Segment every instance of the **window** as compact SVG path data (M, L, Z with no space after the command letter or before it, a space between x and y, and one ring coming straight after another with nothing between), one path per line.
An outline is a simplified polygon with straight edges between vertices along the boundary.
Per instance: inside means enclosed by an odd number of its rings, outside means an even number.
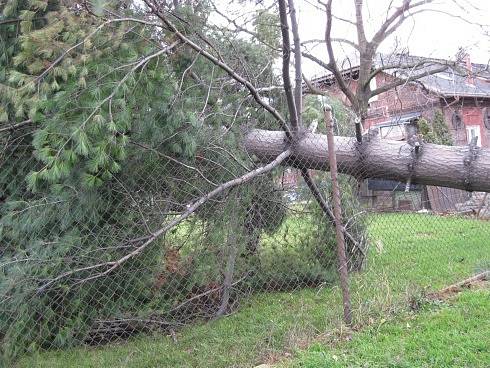
M370 90L373 91L377 89L376 77L374 77L370 80L369 84L370 86ZM369 102L377 101L379 96L380 95L378 95L371 97L369 100Z
M406 132L405 125L392 125L388 126L384 126L380 127L380 136L382 139L399 140L404 140L406 137Z
M490 130L490 107L488 107L483 110L483 114L484 126L488 129Z
M467 141L469 144L472 140L472 139L476 137L477 139L477 143L476 143L478 147L481 147L481 137L480 126L478 125L471 125L466 127L467 135Z

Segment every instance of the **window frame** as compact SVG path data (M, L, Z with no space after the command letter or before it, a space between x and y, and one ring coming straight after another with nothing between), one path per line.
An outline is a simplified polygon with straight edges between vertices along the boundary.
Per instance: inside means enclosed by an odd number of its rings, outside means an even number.
M369 82L370 90L373 91L377 89L377 84L376 77L378 76L373 76L375 77L371 78ZM379 97L379 95L375 95L370 98L369 101L370 102L378 101Z
M466 125L466 130L467 142L468 144L471 143L471 139L473 138L471 134L471 131L474 131L478 133L474 136L477 136L478 137L476 146L477 145L478 147L482 147L482 134L480 125Z
M487 107L483 109L483 124L486 129L490 130L490 107Z

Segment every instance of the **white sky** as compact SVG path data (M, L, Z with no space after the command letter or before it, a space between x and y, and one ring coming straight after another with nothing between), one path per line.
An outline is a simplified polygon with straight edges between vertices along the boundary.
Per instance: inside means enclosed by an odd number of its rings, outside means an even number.
M459 47L465 48L469 53L473 62L488 64L490 57L490 37L489 33L490 15L490 0L439 0L430 8L441 10L463 18L461 19L445 14L433 12L417 14L413 19L408 19L395 35L386 40L379 50L386 53L392 51L397 41L399 50L408 48L410 54L416 55L450 59L454 57ZM324 12L318 8L316 0L297 0L301 36L302 40L324 38L325 22ZM365 0L364 19L368 27L366 31L368 38L381 24L385 17L390 0ZM354 0L333 0L332 10L333 14L345 18L354 19ZM353 26L341 21L335 20L332 29L332 36L356 40L356 32ZM305 74L311 75L324 73L321 69L312 63L305 60L303 66ZM336 50L339 59L354 52L351 47L337 45ZM326 61L326 50L322 45L311 52ZM462 19L486 26L482 27L470 24ZM394 4L401 3L395 0Z
M435 0L429 8L447 12L458 17L434 12L417 14L414 19L407 19L401 28L381 45L379 51L388 53L393 50L396 43L398 51L408 51L413 55L449 59L453 59L459 47L465 48L470 54L472 61L484 64L488 64L490 57L490 0ZM324 39L325 17L324 8L320 6L317 0L295 0L298 12L301 41L312 39ZM364 0L365 6L363 14L368 38L381 25L391 2L393 7L399 5L403 0ZM254 7L249 3L245 3L238 7L231 6L227 0L216 0L216 4L220 4L220 10L228 14L242 25L255 14ZM333 0L332 10L334 15L354 20L354 0ZM355 41L357 36L353 26L341 21L334 20L332 31L332 37L346 38ZM304 59L303 66L303 72L308 76L326 73L323 69L312 62ZM335 51L338 60L353 55L354 50L348 46L337 45ZM309 51L324 61L328 61L327 53L324 46L320 45ZM225 21L216 19L218 24L225 25ZM484 27L475 25L475 23L484 25Z

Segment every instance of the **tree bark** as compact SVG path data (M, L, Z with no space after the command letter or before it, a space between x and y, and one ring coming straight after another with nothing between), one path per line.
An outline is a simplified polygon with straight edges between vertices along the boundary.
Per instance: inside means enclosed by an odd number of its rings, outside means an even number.
M329 152L329 158L330 172L332 184L332 199L334 210L335 228L336 232L337 250L337 256L338 260L340 284L342 292L344 315L344 321L348 327L352 325L352 320L351 301L348 280L348 271L345 245L344 230L343 232L344 225L342 221L342 216L341 195L337 175L337 164L333 130L334 128L334 122L332 118L332 110L329 105L325 110L326 123L327 127L327 138L328 146L333 147Z
M378 136L365 138L362 144L358 144L355 138L337 136L334 140L339 172L352 175L359 179L372 178L383 178L428 185L448 187L472 191L490 192L490 150L472 146L447 146L424 143L417 148L405 141L382 140ZM282 163L293 167L328 171L329 167L327 139L325 135L304 132L301 139L291 147L284 133L279 131L271 131L254 129L245 136L245 148L250 155L255 155L261 162L269 162L287 149L292 149L292 155Z

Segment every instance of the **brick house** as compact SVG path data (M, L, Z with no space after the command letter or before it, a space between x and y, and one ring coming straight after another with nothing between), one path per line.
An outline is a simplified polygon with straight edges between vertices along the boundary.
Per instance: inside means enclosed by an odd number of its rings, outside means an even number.
M490 148L490 70L488 65L471 63L468 55L458 67L423 77L417 81L406 83L372 98L369 103L368 114L364 124L364 131L376 129L382 139L405 140L411 135L417 133L417 123L420 118L432 120L436 111L442 112L455 145L468 145L472 138L477 137L477 146ZM363 198L373 206L388 209L419 209L428 207L441 212L458 210L458 204L469 200L469 196L466 192L444 188L432 187L424 188L416 186L405 194L405 186L400 183L383 180L370 180L363 187ZM379 54L375 62L375 68L391 65L409 65L421 61L428 62L422 67L429 70L447 61L439 59L431 59L398 54L386 56ZM409 69L386 69L371 80L371 90L391 82L397 78L405 79L410 73ZM321 89L327 91L347 104L345 95L338 88L332 75L312 79L312 83ZM357 86L356 74L359 68L355 65L343 70L349 87L355 90ZM419 68L415 71L419 74L423 69Z

